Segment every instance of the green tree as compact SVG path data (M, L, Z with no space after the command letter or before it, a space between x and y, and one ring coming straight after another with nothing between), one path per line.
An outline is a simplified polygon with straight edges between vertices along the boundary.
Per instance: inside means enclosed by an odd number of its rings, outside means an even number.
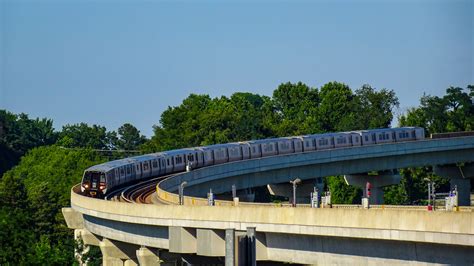
M353 186L347 184L342 176L333 176L325 178L325 183L327 187L331 193L331 202L334 204L358 204L361 202L362 190L360 188Z
M65 147L70 148L90 148L95 149L108 150L113 149L117 139L116 132L108 132L105 127L97 125L90 126L85 123L81 123L79 124L69 125L63 126L63 128L59 135L59 139L58 144Z
M353 120L355 124L354 128L361 129L386 128L389 127L393 119L393 114L392 112L394 108L399 106L399 102L393 90L382 89L377 91L369 85L365 84L359 89L355 91L355 110L353 110L356 115Z
M312 88L301 82L294 84L289 82L280 85L273 93L274 115L278 118L275 125L275 131L278 136L287 136L292 135L307 134L313 131L318 131L320 130L317 124L312 123L317 120L319 102L320 102L318 89Z
M325 132L333 132L351 130L352 122L355 118L351 111L354 109L353 95L352 91L346 84L335 82L331 82L324 85L320 90L321 103L319 107L319 116L321 125L321 129Z
M55 143L57 139L57 133L54 132L53 124L52 120L44 118L42 119L30 119L27 114L22 113L18 115L12 113L5 110L0 110L0 177L7 170L18 163L19 158L27 151L32 148L44 145L49 145Z
M146 137L140 134L140 131L130 123L125 123L118 129L118 133L119 137L116 143L116 147L119 149L126 150L135 150L139 148L139 146L146 142Z
M31 251L31 244L34 238L33 231L31 227L32 222L30 208L27 199L27 192L21 178L11 175L6 175L0 181L0 265L17 265L24 260L23 256L27 254Z
M408 109L408 112L400 117L399 122L401 126L407 126L414 125L424 127L428 133L438 133L460 131L468 131L474 129L474 119L473 86L469 84L466 91L458 87L450 87L446 89L446 93L443 97L424 95L420 100L420 107Z
M70 190L73 185L80 182L84 168L103 162L104 158L93 151L85 149L67 149L57 146L44 146L30 150L26 155L22 157L20 163L10 171L6 172L0 182L0 222L2 226L0 230L0 263L8 261L14 265L25 264L57 265L72 264L73 260L74 243L72 233L67 227L61 212L61 207L70 206Z

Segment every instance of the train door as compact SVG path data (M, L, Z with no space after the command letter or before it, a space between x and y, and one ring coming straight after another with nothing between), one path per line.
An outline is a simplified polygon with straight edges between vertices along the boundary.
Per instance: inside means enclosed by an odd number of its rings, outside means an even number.
M296 138L293 138L293 142L294 150L295 153L302 152L303 152L303 143L302 138L298 138L300 137Z
M261 147L260 144L256 143L252 143L251 145L250 143L250 152L251 158L258 158L262 157Z
M140 164L141 163L137 162L135 164L135 170L136 174L135 179L140 179L142 174Z
M158 174L159 170L158 163L156 159L152 159L151 161L150 159L151 167L151 172L150 176L156 176Z
M119 170L120 169L116 168L114 170L114 176L115 184L118 185L120 184L120 179Z
M125 175L125 168L126 167L122 166L120 168L120 183L122 184L126 182Z
M126 165L126 182L133 180L131 178L132 175L131 174L131 165Z
M163 158L159 158L160 166L160 175L165 175L166 173L166 166L165 159Z
M250 159L250 145L247 143L240 143L240 144L242 151L242 158L243 160Z
M201 150L196 150L196 154L198 165L196 166L200 167L204 166L204 152Z

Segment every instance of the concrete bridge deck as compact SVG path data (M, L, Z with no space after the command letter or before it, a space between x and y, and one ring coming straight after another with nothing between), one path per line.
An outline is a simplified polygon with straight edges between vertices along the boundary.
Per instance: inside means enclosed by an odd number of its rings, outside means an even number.
M69 226L86 239L88 244L99 245L104 255L104 263L113 260L131 264L145 261L147 256L156 262L161 253L149 250L166 250L175 254L194 254L210 257L222 257L226 255L225 248L228 230L237 236L244 235L247 229L256 228L257 260L317 264L349 263L353 264L384 263L420 263L474 264L474 211L451 212L408 209L318 209L263 206L248 204L244 206L222 206L230 204L218 202L220 206L202 206L203 199L185 196L185 206L167 205L145 205L106 201L82 196L73 189L71 195L71 208L62 209ZM233 183L240 189L272 183L286 182L291 178L297 177L304 179L340 174L362 173L373 170L381 170L428 165L444 165L474 161L474 137L398 143L322 151L263 158L208 167L181 174L162 182L157 192L161 199L169 203L177 203L176 189L182 181L188 181L187 195L203 197L210 187L217 193L228 191ZM473 174L460 169L461 177L455 177L466 183Z
M225 229L232 229L243 233L248 227L255 227L257 232L257 260L267 260L311 264L321 264L347 262L363 263L370 262L408 263L412 261L444 263L474 263L474 212L430 212L422 210L402 209L324 209L254 206L205 206L141 205L107 201L82 196L72 192L71 197L72 209L63 209L69 227L95 234L98 240L108 239L134 245L138 251L141 246L167 250L172 253L219 257L225 256ZM136 259L136 254L128 255L130 260Z

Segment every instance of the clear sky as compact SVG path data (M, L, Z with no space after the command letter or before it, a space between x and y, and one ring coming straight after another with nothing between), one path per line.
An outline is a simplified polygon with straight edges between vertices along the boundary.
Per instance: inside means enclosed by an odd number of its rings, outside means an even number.
M108 130L115 130L125 122L131 122L147 136L152 136L152 125L159 123L160 114L169 106L176 106L191 93L208 94L213 97L246 91L270 96L280 83L301 81L316 88L330 81L344 82L354 90L367 83L377 88L394 89L400 100L402 112L406 107L417 106L421 94L443 95L446 88L450 85L464 87L474 83L474 1L419 1L246 1L70 1L42 1L0 0L0 107L16 113L24 112L33 116L52 118L57 129L68 123L88 122L106 126Z

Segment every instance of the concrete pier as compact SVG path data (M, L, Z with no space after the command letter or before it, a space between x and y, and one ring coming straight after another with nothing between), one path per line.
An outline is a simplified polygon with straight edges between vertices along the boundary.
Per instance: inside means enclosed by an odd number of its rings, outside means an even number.
M450 179L450 186L452 191L456 187L458 194L458 202L459 206L470 206L471 201L470 198L470 194L471 186L470 179L474 177L474 163L467 163L460 165L453 164L447 165L443 165L435 166L434 169L435 174L440 176L446 178Z
M395 171L381 171L377 175L361 174L357 174L345 175L344 178L347 184L360 187L364 190L364 197L365 195L365 189L368 181L371 185L370 204L383 204L383 187L390 185L396 184L400 184L401 176Z

